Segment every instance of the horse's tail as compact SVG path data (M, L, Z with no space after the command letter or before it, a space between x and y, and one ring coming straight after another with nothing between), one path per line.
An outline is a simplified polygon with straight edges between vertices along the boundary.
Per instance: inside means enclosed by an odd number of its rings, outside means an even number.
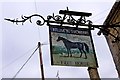
M85 49L89 54L89 46L85 43L84 42Z

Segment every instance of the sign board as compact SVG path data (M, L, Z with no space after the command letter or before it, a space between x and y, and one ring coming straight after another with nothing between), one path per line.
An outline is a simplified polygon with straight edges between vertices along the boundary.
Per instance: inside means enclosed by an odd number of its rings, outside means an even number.
M78 28L78 29L71 27L61 27L55 26L51 26L49 27L50 39L50 43L51 59L51 63L52 65L69 66L73 66L90 67L98 67L97 61L94 48L92 38L91 33L89 29Z

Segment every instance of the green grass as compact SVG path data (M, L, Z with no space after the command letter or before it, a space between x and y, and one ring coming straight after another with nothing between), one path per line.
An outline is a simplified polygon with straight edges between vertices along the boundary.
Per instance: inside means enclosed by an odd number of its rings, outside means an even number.
M52 53L55 54L59 54L66 53L67 55L67 49L63 46L52 46ZM71 49L71 53L72 53L75 54L73 53L80 54L80 52L77 48L75 49ZM93 54L93 50L89 50L89 53L85 52L88 54Z

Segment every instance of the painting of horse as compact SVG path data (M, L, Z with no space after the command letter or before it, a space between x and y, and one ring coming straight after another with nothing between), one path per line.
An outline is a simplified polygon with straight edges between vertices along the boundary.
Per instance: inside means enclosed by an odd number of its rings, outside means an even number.
M59 36L56 41L58 42L59 41L63 41L65 48L66 46L68 57L72 57L71 49L76 49L76 47L79 51L81 53L79 57L81 58L81 57L84 52L85 58L86 60L87 58L86 52L89 53L89 47L86 43L82 42L73 42L63 37Z

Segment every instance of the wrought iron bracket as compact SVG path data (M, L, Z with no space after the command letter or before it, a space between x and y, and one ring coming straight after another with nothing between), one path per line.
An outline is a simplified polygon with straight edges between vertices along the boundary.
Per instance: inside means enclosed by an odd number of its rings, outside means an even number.
M32 22L31 18L37 16L35 17L39 17L43 20L38 20L37 19L36 24L41 26L45 24L44 23L47 21L43 18L45 17L41 17L43 16L36 14L34 14L30 16L23 16L22 14L21 18L23 19L19 20L17 19L19 18L13 19L9 19L5 18L5 20L15 23L18 25L18 23L22 23L22 26L28 19L32 24Z
M111 28L120 27L120 25L118 25L120 22L116 23L117 24L107 25L93 25L91 20L86 20L86 17L88 17L92 15L92 13L81 12L71 11L68 10L68 8L67 6L67 10L61 10L60 9L59 14L62 14L62 16L58 15L56 15L53 13L52 15L48 15L46 20L45 18L44 20L44 17L38 14L34 14L30 16L23 16L22 14L21 19L22 20L18 20L18 18L16 19L11 19L5 18L5 20L15 23L18 25L18 23L22 23L22 26L28 19L32 24L32 17L39 17L40 19L36 21L36 24L40 26L43 26L46 22L48 26L56 26L56 25L60 27L64 26L65 28L67 24L69 26L71 25L75 27L76 29L78 28L82 28L78 26L83 26L88 29L90 30L94 30L94 28L97 28L101 30L98 32L98 35L101 35L102 32L104 36L105 34L106 36L111 35L113 37L114 37L115 40L112 41L115 42L120 41L120 39L117 35L117 38L115 35L111 34L108 28Z
M116 31L116 35L115 35L111 33L110 32L110 28L98 28L101 30L97 33L100 37L101 33L103 33L103 35L108 36L109 35L113 37L114 39L113 38L112 43L115 43L120 41L119 32L115 27L111 28L114 29Z
M63 16L58 15L54 15L54 12L53 15L48 15L46 20L45 18L44 20L44 16L43 18L42 16L38 14L34 14L30 16L23 16L22 14L21 19L22 20L18 20L18 18L16 19L9 19L5 18L5 20L15 23L18 25L18 23L22 23L22 26L28 19L32 24L32 17L36 17L34 16L42 18L41 19L36 21L36 24L40 26L44 25L44 24L46 21L48 26L52 26L54 24L58 24L56 25L61 26L65 24L66 25L72 25L77 27L78 29L78 26L87 26L92 24L92 21L88 20L86 20L86 17L88 17L92 15L91 13L82 12L70 11L69 11L67 7L67 10L61 10L60 9L59 14L63 14ZM77 19L72 16L76 16L80 18Z

